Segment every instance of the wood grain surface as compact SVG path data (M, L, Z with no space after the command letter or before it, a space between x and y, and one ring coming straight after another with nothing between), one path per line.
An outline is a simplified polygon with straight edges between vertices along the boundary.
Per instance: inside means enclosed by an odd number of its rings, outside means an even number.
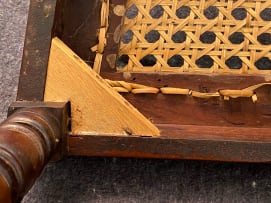
M87 134L91 133L104 135L108 134L127 135L136 135L155 136L159 135L159 130L147 119L114 90L82 60L60 40L56 37L52 41L51 51L49 61L45 92L44 101L71 101L72 127L72 132L78 134Z

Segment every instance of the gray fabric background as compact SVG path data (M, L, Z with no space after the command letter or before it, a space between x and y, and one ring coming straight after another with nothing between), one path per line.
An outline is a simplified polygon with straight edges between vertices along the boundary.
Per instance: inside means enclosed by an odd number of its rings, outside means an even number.
M42 175L27 196L23 200L24 203L33 202L48 203L46 202L69 202L73 203L82 202L245 202L271 202L271 164L244 164L191 161L173 160L158 160L103 158L71 157L65 159L61 162L50 164L46 167ZM28 6L29 1L21 0L0 0L0 116L0 120L4 119L8 106L15 98L22 52Z

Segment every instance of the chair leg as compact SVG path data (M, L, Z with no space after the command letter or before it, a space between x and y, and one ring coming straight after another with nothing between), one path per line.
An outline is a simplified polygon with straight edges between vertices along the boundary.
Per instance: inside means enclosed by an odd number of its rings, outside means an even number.
M60 147L63 147L62 143L65 143L67 123L67 116L66 105L54 107L49 105L46 107L33 107L19 108L0 125L0 202L19 202L32 186L44 167L53 156L58 152Z

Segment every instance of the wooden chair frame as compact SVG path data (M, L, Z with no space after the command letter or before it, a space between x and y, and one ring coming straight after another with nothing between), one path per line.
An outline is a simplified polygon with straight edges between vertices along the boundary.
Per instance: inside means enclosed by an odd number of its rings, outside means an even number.
M209 160L240 162L271 162L271 137L270 122L271 118L270 93L270 87L262 87L257 93L260 101L256 104L247 98L231 99L227 101L218 98L206 99L201 99L180 95L146 94L134 94L124 93L120 95L104 82L105 79L137 83L153 87L185 87L206 93L223 89L241 89L256 84L269 82L271 78L269 74L261 75L224 74L219 75L184 73L186 74L132 73L119 72L109 67L105 59L102 63L100 77L87 69L89 89L83 89L92 101L86 100L83 110L88 111L89 123L82 119L83 127L91 125L100 112L95 112L94 103L98 105L97 111L103 109L104 98L90 98L99 88L104 88L109 96L120 109L126 108L129 113L132 108L132 114L137 120L129 126L126 122L122 127L123 133L118 129L114 132L105 132L106 127L95 123L90 130L75 130L73 122L67 122L74 119L74 107L77 103L70 100L68 96L62 97L61 91L65 92L65 83L60 78L64 75L59 76L60 82L56 88L49 88L49 93L55 91L55 97L48 96L48 88L52 82L48 82L55 64L60 63L56 57L54 63L49 48L55 46L53 38L58 36L64 43L62 47L71 48L65 53L81 66L86 62L91 64L95 56L86 54L89 49L97 39L97 34L95 30L99 28L99 8L89 13L89 8L102 5L97 1L81 0L77 1L61 0L50 0L38 1L30 0L30 6L23 57L16 104L11 105L10 112L11 118L1 125L0 137L3 143L11 146L14 151L5 148L4 152L0 150L0 200L14 202L20 199L32 184L35 178L27 179L32 170L36 171L36 178L43 167L54 154L88 156L131 157ZM18 145L10 144L8 135L16 134L19 140L28 135L32 129L36 134L36 128L42 132L35 136L42 137L51 137L47 142L39 138L37 142L42 142L40 152L45 161L39 163L38 169L33 169L29 163L36 164L33 160L23 164L24 168L22 173L23 181L19 181L19 176L14 168L21 163L11 162L14 158L7 156L7 151L15 156L25 155L25 160L32 157ZM104 51L104 55L115 53L116 48L109 36L107 47ZM48 135L42 129L53 125L51 119L58 120L59 126L54 127L55 131ZM114 18L108 32L112 33L121 20L120 16ZM69 80L72 86L81 80L75 75L80 72L78 68ZM35 127L25 130L17 126L23 123ZM151 133L140 133L142 129L135 127L139 125L149 129ZM124 0L112 0L113 4L124 4ZM3 160L8 160L15 165L7 166ZM14 129L22 129L22 134L15 133ZM31 112L38 117L29 116L26 112ZM32 142L29 145L32 150L36 149ZM106 120L106 115L100 115ZM125 120L131 118L128 114ZM35 122L29 122L33 118ZM55 118L49 116L54 114ZM48 149L49 145L54 147ZM14 125L14 128L7 127ZM112 120L112 116L107 119Z

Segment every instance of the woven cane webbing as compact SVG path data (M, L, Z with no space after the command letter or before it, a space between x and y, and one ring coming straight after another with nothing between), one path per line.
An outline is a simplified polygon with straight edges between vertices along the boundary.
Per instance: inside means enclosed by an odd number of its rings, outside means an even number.
M271 64L271 0L152 0L127 0L126 7L126 12L123 18L123 22L121 34L119 57L117 64L118 71L144 72L178 72L228 73L271 74Z

